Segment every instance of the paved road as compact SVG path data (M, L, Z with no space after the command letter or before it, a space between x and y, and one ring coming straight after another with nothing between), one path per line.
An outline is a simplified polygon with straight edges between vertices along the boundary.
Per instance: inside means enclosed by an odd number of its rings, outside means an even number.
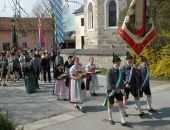
M109 125L107 121L107 112L105 108L101 105L104 100L105 96L105 91L104 86L99 89L97 97L90 97L88 92L87 95L86 109L87 113L85 114L75 110L72 104L56 100L56 97L52 95L52 83L46 83L40 82L40 89L37 93L33 94L29 94L25 93L24 81L20 81L15 83L10 81L9 87L0 87L0 108L4 111L8 111L15 119L16 123L20 125L20 126L24 125L26 130L67 130L69 127L69 130L110 130L114 128L119 129L127 129L120 127L120 123L114 127ZM133 102L131 98L127 111L130 115L127 120L132 123L135 129L148 129L152 128L156 130L156 129L160 129L164 130L166 129L170 129L170 101L169 103L170 95L169 96L170 88L170 82L158 81L151 81L151 83L153 94L153 101L154 107L160 110L156 114L148 116L147 119L142 120L138 118L137 113L134 109ZM115 121L119 122L119 118L117 104L114 110L115 112L114 117ZM105 86L105 77L101 76L99 77L100 85ZM146 108L146 102L142 99L143 108Z

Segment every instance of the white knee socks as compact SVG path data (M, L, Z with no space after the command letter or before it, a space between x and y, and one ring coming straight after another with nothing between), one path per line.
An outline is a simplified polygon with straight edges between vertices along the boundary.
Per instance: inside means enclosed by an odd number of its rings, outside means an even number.
M126 100L123 100L123 104L124 108L126 108L127 102Z
M119 108L120 113L121 123L125 123L126 122L125 119L125 110L123 108Z
M112 115L112 108L111 110L108 106L108 112L109 120L113 120Z
M139 100L135 100L135 103L137 108L139 112L140 115L142 112L140 105L140 104Z
M152 100L151 102L151 97L147 97L147 101L148 109L149 109L153 108L151 106Z

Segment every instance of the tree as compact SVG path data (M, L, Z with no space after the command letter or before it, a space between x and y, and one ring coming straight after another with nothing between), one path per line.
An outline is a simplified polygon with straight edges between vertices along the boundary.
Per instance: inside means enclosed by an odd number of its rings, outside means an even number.
M34 17L37 17L37 14L39 14L41 18L53 18L54 16L53 17L53 12L50 2L50 0L42 0L37 4L35 5L32 11ZM69 30L71 25L71 18L69 12L69 8L67 4L65 3L64 2L63 9L63 25L64 31L67 30Z

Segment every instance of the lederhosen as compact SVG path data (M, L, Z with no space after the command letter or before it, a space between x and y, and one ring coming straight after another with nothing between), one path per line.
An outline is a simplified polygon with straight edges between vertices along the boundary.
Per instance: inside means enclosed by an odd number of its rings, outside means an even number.
M111 68L108 72L107 75L107 95L111 95L109 94L111 93L113 89L120 88L122 88L123 84L123 80L122 73L120 69ZM110 104L114 104L114 99L116 99L118 101L123 101L123 93L121 92L119 93L115 93L114 96L108 97L109 102Z
M142 96L143 98L143 93L145 93L145 95L151 95L150 85L149 80L149 71L148 67L146 67L140 66L138 70L139 70L140 75L139 79L140 78L139 82L140 80L140 86L142 90L143 91L139 91L141 92L139 93L141 98Z
M128 99L129 97L130 92L133 96L134 97L138 97L138 85L139 87L138 82L138 70L132 67L132 64L131 66L127 64L123 67L122 71L123 71L124 82L125 80L124 85L124 93L125 99ZM128 84L130 85L130 88L126 88L125 85Z

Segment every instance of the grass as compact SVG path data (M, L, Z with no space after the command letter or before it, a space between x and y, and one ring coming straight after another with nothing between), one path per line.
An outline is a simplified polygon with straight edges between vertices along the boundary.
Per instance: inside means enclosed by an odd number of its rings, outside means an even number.
M106 75L107 71L107 69L105 68L96 68L102 72L98 75Z
M4 113L0 112L0 130L24 130L24 128L21 128L17 129L17 125L15 124L14 119L11 117L12 116L7 113Z

